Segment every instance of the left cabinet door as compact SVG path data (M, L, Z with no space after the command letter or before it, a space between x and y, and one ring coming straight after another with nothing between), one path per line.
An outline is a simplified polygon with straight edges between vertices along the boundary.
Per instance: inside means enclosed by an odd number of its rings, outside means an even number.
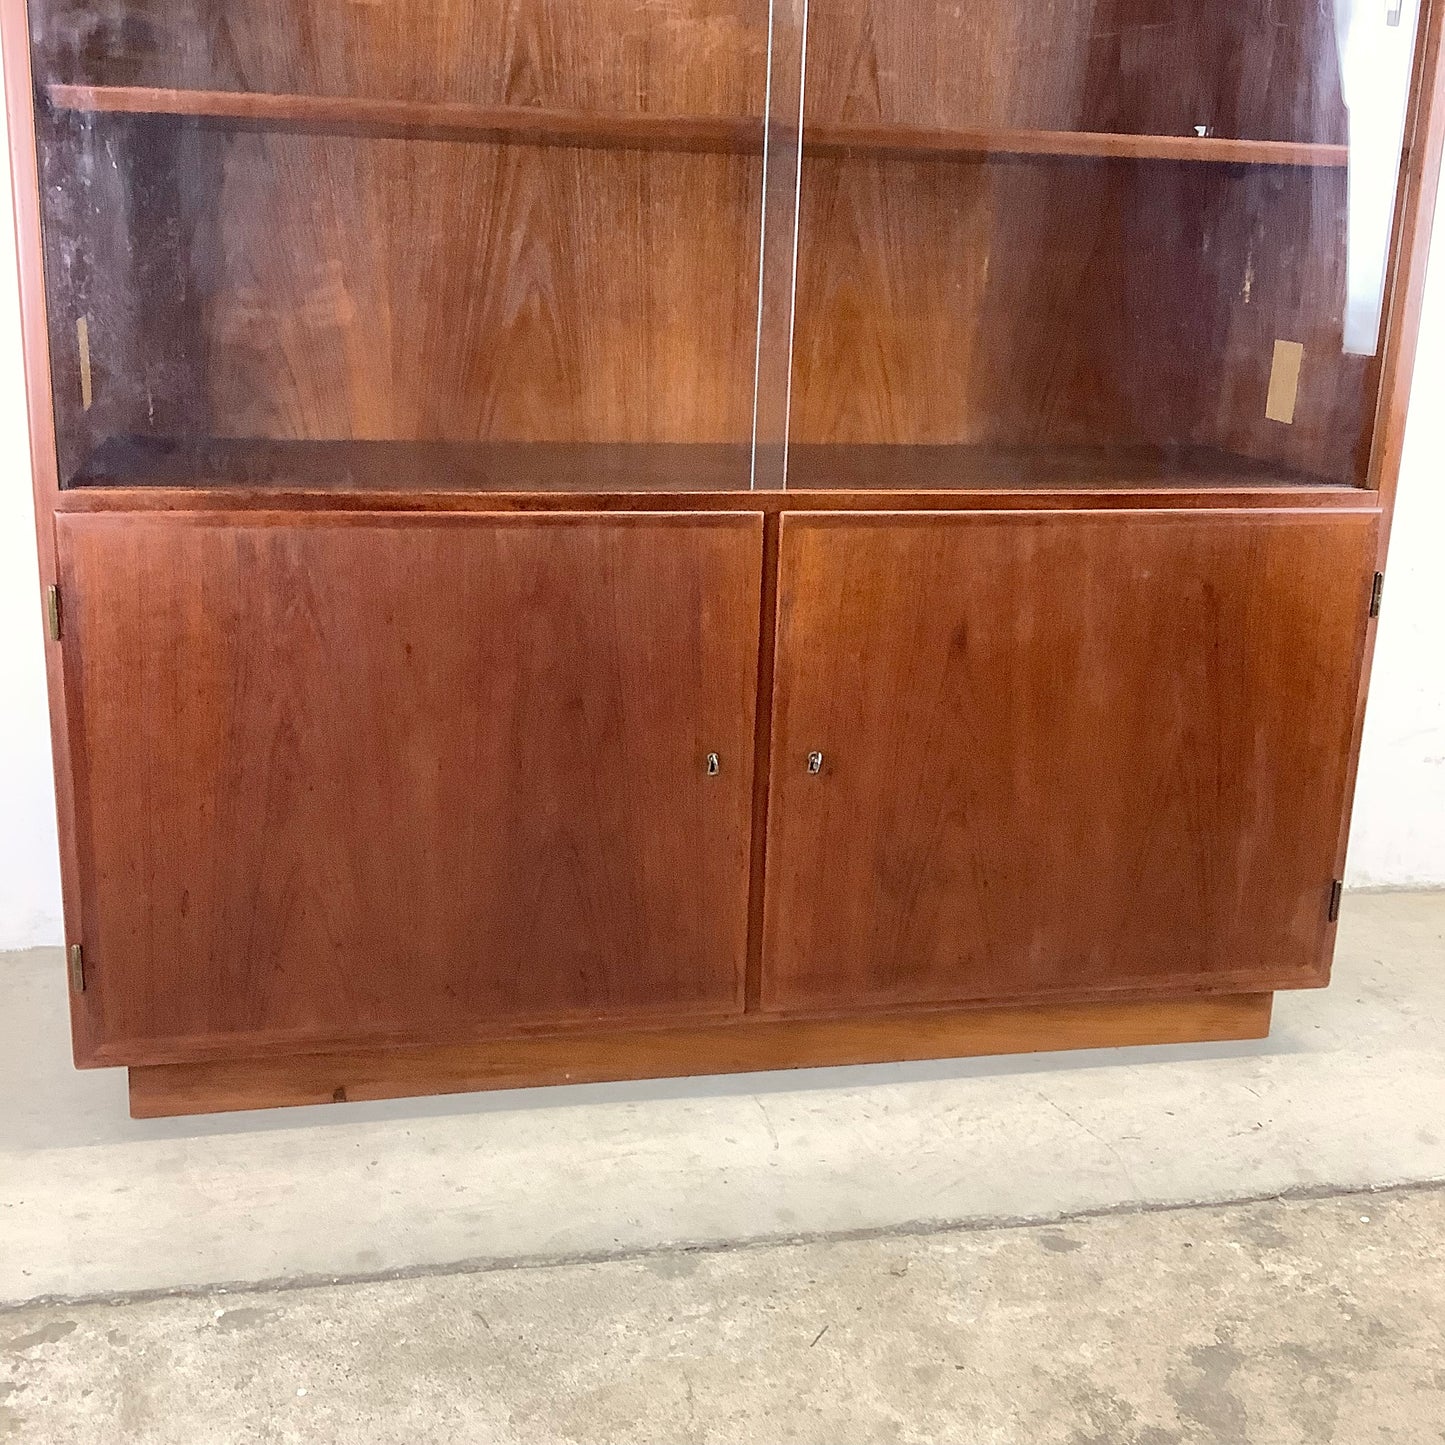
M304 514L64 515L58 519L66 703L74 774L87 988L76 1014L78 1062L137 1064L374 1043L439 1040L598 1020L718 1017L742 1010L763 531L760 517Z

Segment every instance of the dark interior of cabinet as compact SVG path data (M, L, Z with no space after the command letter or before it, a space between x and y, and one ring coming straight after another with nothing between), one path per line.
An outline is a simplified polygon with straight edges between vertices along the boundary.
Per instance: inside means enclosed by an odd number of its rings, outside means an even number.
M536 490L716 490L748 486L754 415L770 10L767 0L518 0L514 2L221 0L31 0L61 478L67 483ZM790 409L790 485L805 487L1359 483L1375 363L1342 353L1347 139L1330 9L1307 0L1215 7L1178 0L1029 0L1010 6L811 0L802 151ZM1303 345L1298 402L1290 425L1264 415L1276 340Z

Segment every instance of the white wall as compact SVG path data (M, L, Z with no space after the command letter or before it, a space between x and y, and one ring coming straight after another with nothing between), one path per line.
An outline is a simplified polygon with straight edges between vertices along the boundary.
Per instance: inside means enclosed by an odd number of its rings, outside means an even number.
M1403 464L1374 661L1346 879L1353 886L1445 886L1445 205L1437 216Z
M1353 886L1445 885L1445 514L1445 220L1443 216L1429 289L1356 804L1349 873ZM0 949L59 943L62 937L56 838L43 664L42 627L35 556L9 185L0 189L0 600Z

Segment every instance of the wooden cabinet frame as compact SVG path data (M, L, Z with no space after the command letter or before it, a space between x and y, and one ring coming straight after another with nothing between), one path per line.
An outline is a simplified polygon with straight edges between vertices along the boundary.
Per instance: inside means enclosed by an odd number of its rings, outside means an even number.
M200 475L192 481L63 491L58 468L26 9L24 0L0 0L15 198L40 581L47 599L60 584L57 530L95 520L133 518L164 527L222 506L232 516L312 518L396 514L398 519L557 514L746 514L760 520L762 568L751 806L750 885L741 1014L733 1021L669 1018L524 1024L454 1039L398 1038L394 1047L326 1045L323 1054L282 1043L237 1057L226 1054L148 1061L132 1068L132 1105L138 1115L561 1082L1071 1047L1262 1036L1269 1026L1269 979L1234 980L1231 991L1132 988L1126 998L894 1008L814 1009L805 1018L770 1015L765 980L765 885L769 860L767 818L776 782L764 764L773 745L780 532L783 520L821 513L1169 513L1174 516L1356 514L1375 530L1375 572L1384 573L1445 134L1445 0L1425 0L1402 165L1384 333L1366 487L1310 486L1160 487L1121 478L1117 486L990 486L957 491L819 484L793 490L511 491L402 485L355 492L287 487L229 487L221 500ZM76 821L76 778L87 762L76 750L82 730L68 712L63 593L47 650L67 945L83 950L75 969L84 969L86 879ZM1374 635L1369 594L1361 598L1359 678L1346 770L1345 799L1334 842L1335 877L1341 877ZM71 1006L79 1063L110 1063L94 1046L94 995L72 989ZM813 137L821 155L860 143L852 132ZM914 137L909 145L938 150L943 140Z

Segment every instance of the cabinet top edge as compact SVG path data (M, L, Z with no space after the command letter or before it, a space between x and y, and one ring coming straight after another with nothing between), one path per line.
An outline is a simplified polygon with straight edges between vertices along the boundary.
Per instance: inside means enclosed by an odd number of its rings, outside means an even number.
M733 514L863 512L879 514L1032 511L1328 510L1374 512L1382 508L1380 492L1342 484L1311 487L1285 486L1239 489L1128 488L968 490L928 492L787 490L671 494L618 492L605 494L501 493L337 492L184 488L114 488L61 492L54 507L56 515L163 513L181 514L251 512L298 518L313 514L378 514L442 516L484 513L563 517L614 514L690 517Z

